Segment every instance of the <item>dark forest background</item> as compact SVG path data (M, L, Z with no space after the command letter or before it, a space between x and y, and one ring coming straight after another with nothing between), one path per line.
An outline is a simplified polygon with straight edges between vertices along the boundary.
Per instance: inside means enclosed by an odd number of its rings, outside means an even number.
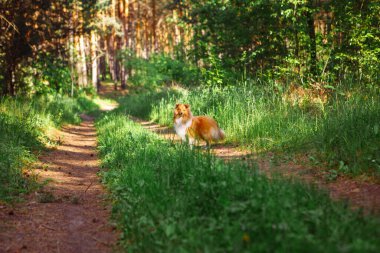
M77 88L98 87L101 80L111 79L124 89L128 83L148 86L176 82L186 85L211 84L231 84L236 79L257 77L274 79L282 85L293 84L297 85L314 84L332 86L348 78L367 85L378 85L380 69L380 6L378 0L351 0L347 1L329 0L259 0L255 1L239 0L211 0L203 1L181 0L166 1L146 0L92 0L88 1L66 0L61 1L1 0L0 5L0 79L2 96L7 95L59 92L71 94ZM147 80L140 74L144 71L154 75Z

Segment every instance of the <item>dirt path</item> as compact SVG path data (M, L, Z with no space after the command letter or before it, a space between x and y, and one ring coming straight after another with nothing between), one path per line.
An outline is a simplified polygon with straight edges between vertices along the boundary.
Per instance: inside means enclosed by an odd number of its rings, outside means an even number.
M105 192L96 174L99 170L99 162L96 152L96 134L92 118L84 116L84 121L79 125L67 125L54 134L60 136L61 144L55 150L47 152L40 157L39 167L36 171L40 180L48 180L47 185L40 191L30 195L25 202L17 204L12 207L3 207L0 211L0 252L66 252L73 252L77 253L84 252L111 252L117 239L117 234L109 223L110 207L104 199Z
M236 146L219 144L212 147L213 153L218 157L227 161L235 159L242 159L252 163L256 163L261 171L269 176L273 175L273 173L278 173L287 177L298 179L314 184L323 189L327 189L332 199L343 200L348 200L352 209L361 208L367 213L373 213L380 216L380 185L374 183L362 182L345 177L340 176L334 181L326 181L326 170L323 168L312 168L308 165L301 165L293 162L279 161L275 161L274 154L269 154L263 157L257 157L253 154ZM154 132L169 140L180 141L172 129L149 121L140 120L136 118L131 118L139 123L145 128Z

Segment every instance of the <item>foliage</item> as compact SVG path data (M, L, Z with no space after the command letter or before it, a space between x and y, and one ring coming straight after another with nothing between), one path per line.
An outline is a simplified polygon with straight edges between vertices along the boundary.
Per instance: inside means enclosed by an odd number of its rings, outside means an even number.
M119 56L122 60L126 68L133 70L132 74L129 78L128 81L134 85L149 88L170 84L180 83L188 86L196 84L198 72L196 68L179 60L174 59L167 55L163 54L154 54L148 59L140 58L136 56L128 50L120 52Z
M186 145L176 145L163 140L127 119L123 114L114 114L106 116L97 123L99 138L99 148L103 163L102 178L112 193L114 218L121 232L121 244L127 252L303 252L307 249L311 249L315 252L377 252L380 246L378 238L380 234L378 220L349 210L345 205L330 200L327 194L321 193L307 186L274 178L270 180L256 172L256 170L237 163L225 163L203 152L190 150Z
M34 177L27 178L30 172L30 165L36 158L36 156L50 141L47 135L48 128L57 127L65 123L78 123L80 120L79 114L84 111L92 110L96 107L87 97L79 97L75 99L57 95L50 95L25 99L17 99L3 98L0 102L0 200L8 201L20 194L28 191L33 183ZM22 172L26 172L25 176Z
M351 0L342 2L337 0L319 1L300 0L302 1L289 0L273 1L269 0L257 1L232 1L217 0L213 1L191 1L187 7L190 14L183 19L191 26L193 33L191 53L195 62L211 71L220 64L221 69L236 72L244 72L250 75L264 75L279 78L311 78L338 80L347 75L353 74L372 83L378 82L380 47L379 16L380 8L379 1L363 1Z
M65 95L71 94L71 89L73 88L76 92L78 87L72 87L73 75L70 70L67 63L62 60L58 58L54 58L48 55L41 55L30 65L24 67L21 71L16 73L18 81L19 87L19 93L26 95L35 94L67 94Z

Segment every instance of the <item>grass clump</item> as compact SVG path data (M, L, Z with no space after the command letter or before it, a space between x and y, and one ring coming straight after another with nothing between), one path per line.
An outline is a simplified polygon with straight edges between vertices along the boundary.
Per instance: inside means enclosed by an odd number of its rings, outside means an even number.
M65 123L79 123L80 119L79 114L84 111L92 110L97 107L87 97L70 98L58 95L51 95L47 96L35 97L31 99L15 98L3 98L0 102L0 200L5 201L9 201L20 194L28 191L32 184L34 177L23 177L23 171L36 159L36 155L49 141L47 134L47 130L53 127L57 127Z
M379 221L349 210L344 204L331 201L327 194L321 193L307 186L278 179L270 180L244 165L236 163L226 164L210 155L191 150L186 146L176 145L161 139L127 119L124 115L107 115L97 123L99 138L99 148L103 166L108 169L102 172L103 180L110 190L113 201L113 214L122 233L121 245L130 252L312 252L377 252L380 247L379 239L380 234Z

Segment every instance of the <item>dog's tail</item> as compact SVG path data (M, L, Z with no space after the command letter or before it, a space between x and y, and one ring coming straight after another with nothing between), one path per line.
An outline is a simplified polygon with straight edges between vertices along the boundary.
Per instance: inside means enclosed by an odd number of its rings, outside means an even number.
M219 138L217 139L222 140L226 139L225 138L225 132L221 129L219 127Z
M220 141L225 139L225 134L223 130L218 127L211 129L211 137L213 141Z
M216 128L213 132L213 140L216 141L221 141L225 139L225 134L223 130L219 128L216 131Z

